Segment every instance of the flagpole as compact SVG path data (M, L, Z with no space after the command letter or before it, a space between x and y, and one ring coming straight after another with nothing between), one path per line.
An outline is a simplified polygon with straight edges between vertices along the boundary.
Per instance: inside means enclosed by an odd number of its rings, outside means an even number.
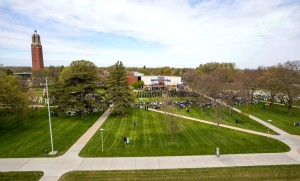
M49 155L54 155L58 152L56 151L54 151L53 143L52 132L51 118L50 113L49 98L48 92L48 88L47 77L46 79L46 86L47 102L48 111L49 123L50 131L51 147L51 153L50 151Z

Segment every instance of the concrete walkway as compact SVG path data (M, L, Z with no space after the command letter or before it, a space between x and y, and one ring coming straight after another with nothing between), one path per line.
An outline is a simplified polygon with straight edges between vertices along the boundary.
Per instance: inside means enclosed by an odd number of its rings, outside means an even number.
M223 124L219 124L219 126L217 123L209 121L207 121L199 119L186 116L184 116L176 114L172 114L167 112L166 114L166 112L154 109L149 109L149 110L160 113L165 114L172 115L176 117L187 119L203 123L226 128L240 131L249 133L263 136L269 136L268 134L256 131L254 131L250 130L237 127L227 125Z
M272 103L278 105L285 106L285 104L277 103ZM294 108L300 108L300 106L291 106ZM260 102L264 102L270 104L272 102L262 101Z
M262 120L252 115L249 115L249 119L250 118L259 123L267 127L268 127L281 135L288 135L290 134L272 125L272 123L269 123ZM233 107L233 110L239 113L241 113L241 110L238 109Z
M58 180L64 173L75 170L124 170L147 169L163 169L186 168L220 167L244 166L267 165L281 165L300 164L300 136L289 135L288 133L279 135L271 135L271 137L279 140L285 143L291 147L291 151L286 153L275 153L253 154L236 154L222 155L222 148L220 149L221 157L217 157L213 155L197 156L147 157L125 157L103 158L82 158L77 155L96 132L109 115L109 111L106 111L82 137L62 156L54 158L10 158L0 159L0 171L43 171L44 175L41 180ZM221 124L220 126L263 136L268 136L267 134L243 129ZM201 122L203 123L217 125L214 123L189 117L183 116L183 118ZM276 127L272 127L276 132L285 133L283 130L276 130Z
M108 110L104 112L98 120L82 135L75 143L62 157L67 158L78 158L78 155L79 153L92 137L99 129L104 122L110 114L109 109Z

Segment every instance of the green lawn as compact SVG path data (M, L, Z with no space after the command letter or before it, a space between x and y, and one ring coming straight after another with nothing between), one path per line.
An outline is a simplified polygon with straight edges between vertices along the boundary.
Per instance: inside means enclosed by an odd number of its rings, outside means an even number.
M69 172L65 174L59 179L60 181L77 180L139 180L190 180L217 180L215 181L224 180L244 180L250 180L248 181L257 180L299 180L300 176L300 165L289 165L285 166L266 166L244 167L215 168L184 169L153 170L137 170L115 171L77 171Z
M39 171L29 172L31 171L19 171L17 172L0 172L0 181L38 181L43 176L43 172Z
M288 112L286 107L282 105L278 105L276 104L272 106L266 106L265 110L264 108L263 110L263 104L265 103L258 103L260 104L249 105L249 113L267 122L267 120L272 120L271 124L291 134L300 135L300 127L294 126L294 122L299 121L300 123L300 108L293 108L292 111L292 115L288 115ZM246 106L237 106L238 109L241 109Z
M47 108L39 108L38 111L34 111L33 116L29 115L24 118L16 115L7 113L5 109L0 109L0 157L4 158L11 157L47 157L51 149L49 128L48 115ZM98 113L87 117L84 119L80 119L79 116L69 117L63 114L58 113L58 117L51 117L52 121L53 136L54 148L58 152L57 156L64 154L87 129L99 118L102 113ZM22 119L26 122L23 125L17 122Z
M141 156L164 156L187 155L214 155L216 147L220 148L222 154L247 153L285 152L291 149L285 144L274 139L269 138L232 130L211 125L203 124L198 122L177 118L178 130L174 136L174 140L170 142L170 138L167 133L167 127L162 114L150 111L146 111L139 109L130 109L127 115L122 117L111 114L102 126L104 130L103 134L104 140L104 152L101 152L101 135L98 131L87 144L80 153L80 156L85 157L118 157ZM131 139L131 143L127 145L123 142L123 137L128 137ZM137 126L133 128L133 122L136 120Z
M136 103L141 102L157 102L155 101L160 102L162 101L161 97L155 97L153 98L135 98L135 101Z
M219 123L223 124L241 128L257 131L267 133L269 128L253 120L234 111L232 111L232 115L229 115L229 109L227 108L223 108L223 110L221 113L221 122ZM173 112L173 113L186 116L192 117L209 121L217 123L216 118L214 111L217 108L204 108L203 107L202 112L200 107L193 105L192 105L188 114L184 108L180 110L174 107ZM269 130L271 135L272 134L278 134L272 130ZM236 122L236 118L238 118L238 125Z

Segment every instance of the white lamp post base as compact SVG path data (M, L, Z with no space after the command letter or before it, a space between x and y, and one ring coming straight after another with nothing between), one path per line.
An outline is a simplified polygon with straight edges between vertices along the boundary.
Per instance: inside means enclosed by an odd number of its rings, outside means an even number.
M52 156L55 155L57 155L55 154L59 151L51 151L48 155Z

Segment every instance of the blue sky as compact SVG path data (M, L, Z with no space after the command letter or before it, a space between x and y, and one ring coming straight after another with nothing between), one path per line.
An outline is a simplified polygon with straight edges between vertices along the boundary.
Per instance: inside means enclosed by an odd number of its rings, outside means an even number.
M75 0L53 0L49 1L37 0L30 1L22 0L0 0L0 64L7 66L31 66L31 55L30 46L32 33L36 28L40 35L44 54L44 62L46 66L52 65L57 66L70 64L73 60L84 59L92 61L98 66L109 66L121 59L126 67L159 67L163 66L195 68L201 64L213 61L220 62L233 62L240 68L256 68L260 66L267 66L290 60L300 60L300 1L292 0L193 0L121 0L98 1L88 0L83 1Z

